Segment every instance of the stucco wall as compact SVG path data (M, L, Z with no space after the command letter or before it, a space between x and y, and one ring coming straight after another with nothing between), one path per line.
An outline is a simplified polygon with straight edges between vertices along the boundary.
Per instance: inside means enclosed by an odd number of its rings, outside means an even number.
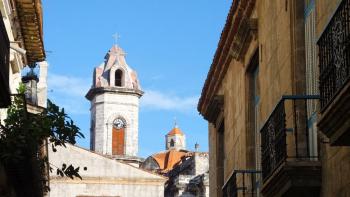
M105 157L78 147L67 145L67 148L58 148L57 152L52 152L50 149L49 156L50 163L57 167L61 167L63 163L72 164L76 167L79 166L80 168L79 174L82 176L82 180L76 178L72 180L68 178L63 178L56 175L55 169L50 175L50 197L59 197L63 196L68 197L75 197L80 195L93 196L107 196L134 197L142 196L155 197L164 195L164 185L166 178L137 168ZM83 167L87 167L87 171L83 171Z

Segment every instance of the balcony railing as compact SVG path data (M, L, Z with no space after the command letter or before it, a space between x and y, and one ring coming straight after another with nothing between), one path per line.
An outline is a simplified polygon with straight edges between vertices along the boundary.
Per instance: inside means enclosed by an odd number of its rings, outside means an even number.
M310 145L313 140L317 140L316 136L310 135L307 122L307 99L319 99L319 96L310 96L283 96L261 129L261 139L262 169L262 175L263 181L266 181L279 166L288 159L301 160L318 160L317 150L312 150L315 148Z
M319 47L319 63L320 71L319 84L321 99L321 110L324 110L342 88L350 79L350 11L350 0L343 0L339 6L331 20L317 43Z
M241 192L243 197L244 196L249 196L253 197L257 195L257 177L254 175L261 173L260 171L254 170L234 170L234 171L229 179L222 188L224 197L237 197L239 192Z

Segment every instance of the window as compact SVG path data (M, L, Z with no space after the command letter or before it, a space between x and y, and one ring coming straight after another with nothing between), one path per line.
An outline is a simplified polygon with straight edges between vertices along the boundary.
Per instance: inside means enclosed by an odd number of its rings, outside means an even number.
M115 76L115 86L119 86L118 87L122 86L122 81L123 73L119 68L117 71L116 69Z
M246 154L248 160L247 167L251 169L260 170L261 168L260 164L261 162L261 151L260 130L259 123L260 101L260 97L259 62L259 54L258 49L253 56L248 66L247 75L247 81L248 89L247 93L248 98L247 113L248 121L247 128L246 141L248 148ZM261 178L259 173L254 173L247 176L251 176L252 181L251 183L247 183L246 187L250 188L253 193L259 193L259 183ZM243 173L242 176L245 176Z
M175 144L173 139L171 139L170 143L170 147L174 147L174 143Z
M222 192L221 188L223 187L224 183L224 169L225 151L225 147L224 149L225 143L224 134L225 130L224 121L223 119L222 122L220 125L218 130L217 131L217 137L216 146L217 150L216 154L217 160L216 160L217 186L217 196L222 196Z
M249 124L247 124L247 130L248 132L246 136L249 148L247 152L247 156L249 160L248 167L256 169L260 169L260 133L258 121L259 120L260 100L260 95L259 72L259 54L257 50L251 60L248 67L247 73L247 77L248 91L247 90L248 98L248 108L247 112L248 120Z

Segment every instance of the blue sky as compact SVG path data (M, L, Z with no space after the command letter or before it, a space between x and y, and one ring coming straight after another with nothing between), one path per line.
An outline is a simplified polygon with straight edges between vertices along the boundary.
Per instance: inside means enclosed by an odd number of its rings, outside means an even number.
M92 83L92 74L93 68L102 62L107 51L115 43L112 35L118 32L121 36L118 43L127 53L126 61L130 67L137 71L140 82L145 94L141 99L139 119L139 155L145 157L153 153L164 150L164 135L173 128L175 116L181 129L185 132L187 140L187 148L193 151L195 142L200 143L200 151L208 151L208 144L207 123L198 113L196 107L205 79L214 55L221 32L224 25L231 1L227 0L179 0L175 1L155 0L56 0L43 1L44 19L44 40L49 66L49 98L59 105L64 107L85 135L85 139L78 140L78 145L89 149L89 123L90 119L89 102L84 97Z

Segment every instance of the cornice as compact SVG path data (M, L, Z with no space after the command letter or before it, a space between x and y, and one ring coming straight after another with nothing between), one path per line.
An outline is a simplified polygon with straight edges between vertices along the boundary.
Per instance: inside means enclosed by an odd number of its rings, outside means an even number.
M207 119L212 119L212 117L206 117L207 111L212 100L217 93L221 83L226 73L230 63L234 59L239 60L242 54L243 48L247 39L246 37L251 29L253 33L256 33L257 27L257 22L249 18L255 5L255 0L234 0L232 4L228 15L226 21L226 23L222 32L210 69L207 76L197 108L200 113Z

